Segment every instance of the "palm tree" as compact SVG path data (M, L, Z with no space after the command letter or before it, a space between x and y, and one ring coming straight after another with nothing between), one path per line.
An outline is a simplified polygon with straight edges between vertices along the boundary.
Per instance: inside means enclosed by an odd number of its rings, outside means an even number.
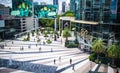
M119 58L120 58L120 49L118 45L112 44L108 47L107 54L108 52L108 57L112 58L112 63L114 66L114 59Z
M102 53L106 52L105 51L105 48L104 43L102 39L96 39L98 40L94 40L92 44L92 49L96 54L97 52L97 60L99 58L99 54Z
M69 29L65 28L67 29L64 29L63 33L63 37L67 39L65 40L68 41L68 37L71 37L71 33L70 33Z

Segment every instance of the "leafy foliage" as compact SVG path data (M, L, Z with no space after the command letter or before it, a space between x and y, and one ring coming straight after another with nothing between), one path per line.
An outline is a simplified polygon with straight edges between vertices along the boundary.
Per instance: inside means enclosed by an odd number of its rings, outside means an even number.
M104 53L105 52L105 48L104 43L102 39L96 39L98 40L94 40L92 44L92 49L95 53L99 54L100 53Z
M40 19L39 20L39 26L46 27L54 27L54 19L42 18Z
M108 56L111 58L120 58L120 50L119 46L118 46L114 44L113 44L109 46L107 52L108 52Z
M46 30L44 33L44 37L48 37L48 32Z
M70 33L69 29L65 28L63 31L63 37L67 39L65 40L68 41L68 37L71 37L71 33Z
M75 15L72 11L68 11L66 12L61 16L65 16L74 17Z
M46 42L47 44L51 44L52 42L49 38Z

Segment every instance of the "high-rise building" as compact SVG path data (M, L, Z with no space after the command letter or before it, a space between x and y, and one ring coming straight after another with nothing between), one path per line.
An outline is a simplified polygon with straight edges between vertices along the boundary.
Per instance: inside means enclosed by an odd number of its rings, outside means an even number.
M100 24L96 25L91 25L86 23L82 24L84 23L76 23L75 28L76 26L76 31L80 32L83 29L87 30L89 35L91 35L95 37L99 37L104 39L105 42L109 42L107 41L111 39L118 40L120 40L120 29L119 31L120 27L120 0L75 0L75 16L76 18L74 19L78 20L87 21L97 22ZM74 0L70 0L72 1Z
M75 0L70 0L70 11L73 11L74 13L75 7Z
M8 16L10 16L10 8L8 7L3 6L5 5L0 4L0 13L1 19L4 19Z
M48 3L44 2L40 2L40 5L46 5Z
M53 5L59 5L58 2L58 0L53 0Z
M39 3L37 2L32 3L35 5L39 5Z
M66 2L62 2L62 12L64 13L65 12Z

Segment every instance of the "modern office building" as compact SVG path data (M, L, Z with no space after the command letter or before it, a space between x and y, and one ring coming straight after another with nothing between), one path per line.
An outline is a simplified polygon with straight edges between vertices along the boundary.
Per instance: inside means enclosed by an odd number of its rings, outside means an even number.
M63 14L66 10L65 11L66 7L66 2L62 2L62 12Z
M81 22L81 20L85 22L86 21L98 22L98 24L96 25L94 25L86 23L76 23L75 28L76 26L76 31L79 32L81 32L81 29L87 30L89 35L91 35L95 37L98 37L103 38L106 43L109 42L107 41L111 39L113 40L120 41L120 29L119 31L120 27L120 0L75 0L75 18L76 20L80 20ZM72 1L74 0L70 0Z
M58 2L58 0L53 0L53 5L59 5Z
M48 3L44 2L40 2L40 5L46 5Z
M74 13L75 9L75 0L70 0L70 11L73 11Z
M0 37L3 39L14 37L14 35L19 33L28 31L37 29L38 27L38 19L31 17L21 17L11 16L10 14L10 10L12 10L8 7L3 6L5 5L0 5L0 35L1 33Z
M9 15L10 17L9 13L10 15L10 7L5 7L4 5L0 4L0 17L1 15L0 19L6 19Z
M35 5L39 5L39 3L37 2L33 2L34 7Z

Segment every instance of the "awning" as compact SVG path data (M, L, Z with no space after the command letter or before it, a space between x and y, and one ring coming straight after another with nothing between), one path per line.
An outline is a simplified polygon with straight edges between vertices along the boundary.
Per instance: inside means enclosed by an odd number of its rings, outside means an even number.
M96 22L89 21L77 20L71 20L71 22L73 22L83 24L87 24L94 25L98 25L100 23Z
M60 17L61 20L69 20L70 21L75 19L75 17Z
M86 24L94 25L98 25L100 23L98 22L89 21L79 20L75 20L75 17L60 17L61 20L68 20L75 23Z

